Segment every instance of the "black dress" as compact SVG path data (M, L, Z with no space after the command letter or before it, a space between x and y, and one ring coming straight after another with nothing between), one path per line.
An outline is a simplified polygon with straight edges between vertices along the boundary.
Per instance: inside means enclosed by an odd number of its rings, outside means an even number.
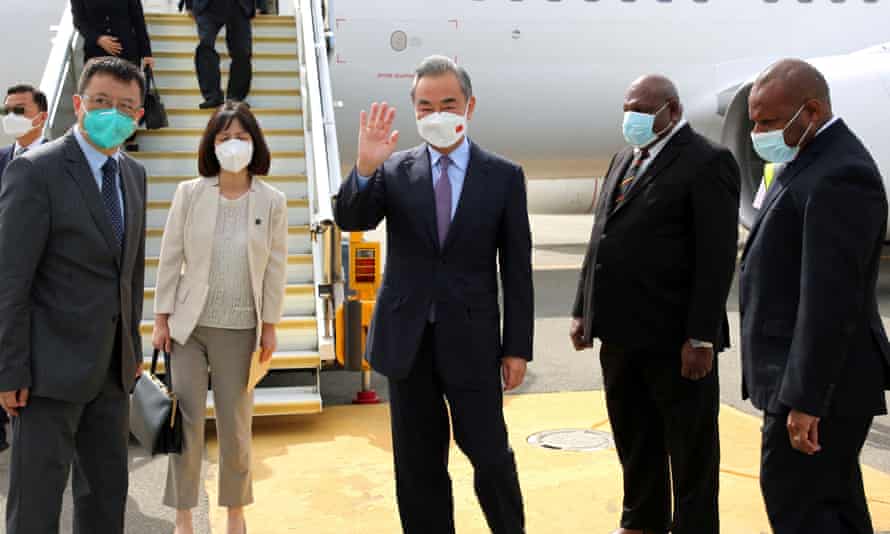
M75 26L84 39L84 60L109 55L97 42L102 35L109 35L117 38L122 48L120 56L138 65L143 57L152 57L151 47L142 7L141 0L71 0L72 13Z

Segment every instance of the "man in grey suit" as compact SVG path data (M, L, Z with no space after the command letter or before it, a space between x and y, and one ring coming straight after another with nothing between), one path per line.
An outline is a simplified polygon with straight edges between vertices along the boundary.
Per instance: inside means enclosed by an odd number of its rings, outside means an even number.
M141 118L144 80L140 71L125 60L110 57L93 59L85 66L74 101L78 122L67 135L16 158L6 170L0 191L0 405L13 419L11 466L6 525L8 534L48 534L58 532L62 497L73 462L74 533L123 534L127 489L128 395L141 371L141 340L139 329L143 296L146 178L144 168L118 149Z

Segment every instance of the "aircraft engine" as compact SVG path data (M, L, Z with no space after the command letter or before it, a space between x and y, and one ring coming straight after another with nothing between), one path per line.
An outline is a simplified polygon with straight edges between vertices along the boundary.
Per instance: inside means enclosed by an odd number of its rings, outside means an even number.
M890 191L890 42L850 54L808 60L818 68L827 79L830 87L833 111L860 137L871 152L881 170L885 186ZM726 109L722 131L721 140L733 152L741 168L741 197L740 220L745 227L750 228L757 212L752 205L756 193L762 179L764 163L753 150L750 135L753 124L748 117L748 99L754 77L740 86Z

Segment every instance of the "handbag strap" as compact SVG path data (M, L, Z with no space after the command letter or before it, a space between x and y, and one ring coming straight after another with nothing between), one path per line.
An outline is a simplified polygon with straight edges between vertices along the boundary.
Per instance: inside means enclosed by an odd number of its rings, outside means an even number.
M170 361L170 353L166 351L163 351L164 362L165 368L164 379L163 381L168 390L172 391L172 369ZM161 352L159 349L154 349L151 363L150 372L152 376L157 376L157 371L156 373L158 358Z
M145 87L144 96L147 96L149 94L157 94L157 87L153 75L153 69L149 66L145 66L143 71L145 78Z

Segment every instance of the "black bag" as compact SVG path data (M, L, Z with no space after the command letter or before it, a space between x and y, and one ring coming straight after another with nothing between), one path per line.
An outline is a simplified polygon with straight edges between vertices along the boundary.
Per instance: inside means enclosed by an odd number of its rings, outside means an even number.
M153 455L160 454L181 453L183 440L182 417L176 396L172 391L170 354L164 351L165 381L160 380L156 374L156 369L159 352L156 348L153 354L150 372L143 374L136 384L130 403L130 424L131 432L145 449Z
M145 112L140 122L149 130L161 129L168 126L168 119L164 104L162 102L153 77L153 73L151 68L146 66L144 70L146 83L143 106Z

